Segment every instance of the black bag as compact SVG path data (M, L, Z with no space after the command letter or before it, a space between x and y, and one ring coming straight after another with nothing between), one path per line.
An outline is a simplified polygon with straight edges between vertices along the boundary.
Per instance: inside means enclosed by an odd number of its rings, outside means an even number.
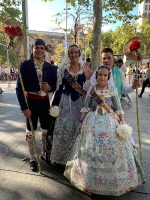
M50 157L52 145L53 139L53 132L56 119L55 117L50 116L50 125L49 129L47 133L46 142L46 161L49 165L50 161Z

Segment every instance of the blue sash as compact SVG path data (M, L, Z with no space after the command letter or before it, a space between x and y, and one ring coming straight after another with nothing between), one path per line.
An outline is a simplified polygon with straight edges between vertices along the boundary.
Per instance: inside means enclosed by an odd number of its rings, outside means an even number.
M109 107L97 94L94 89L95 88L92 88L89 94L95 99L96 103L102 107L105 111L109 113L114 117L115 117L115 118L120 124L120 119L118 117Z
M84 96L85 96L87 92L77 83L78 82L74 80L73 76L69 73L67 69L65 69L64 72L64 77L71 87L75 89L76 91Z

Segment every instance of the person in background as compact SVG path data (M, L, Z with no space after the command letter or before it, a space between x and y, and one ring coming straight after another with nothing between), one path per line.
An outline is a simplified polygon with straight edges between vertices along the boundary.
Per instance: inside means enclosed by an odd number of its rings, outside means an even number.
M139 95L137 96L140 98L142 98L142 96L145 90L145 87L150 87L150 68L148 68L147 73L148 78L147 79L143 81L142 85L142 89ZM150 94L149 95L150 97Z
M146 67L147 69L150 68L150 66L149 62L147 62Z
M88 58L86 58L86 62L89 66L91 70L91 60L88 56Z
M54 71L56 75L57 78L58 72L58 66L55 65L54 60L50 60L50 63L53 67Z
M127 65L126 72L126 77L128 81L129 85L131 83L132 79L132 74L133 72L132 65L131 63L128 67Z
M38 118L40 122L41 134L41 159L45 160L46 137L47 132L49 128L49 118L50 120L49 110L50 106L48 93L55 91L56 87L56 80L52 65L44 61L45 53L45 42L41 39L38 38L33 41L32 46L32 52L29 60L25 61L20 64L20 70L25 90L25 94L28 102L28 108L25 100L19 77L18 76L16 87L16 92L17 96L22 112L26 119L26 140L28 144L30 156L30 167L32 171L36 171L37 167L36 159L35 157L34 146L31 129L29 120L32 121L34 132L37 128Z
M4 93L3 92L2 88L0 86L0 94Z
M123 72L126 77L126 67L123 63L123 60L122 59L118 59L117 63L118 61L118 68L123 71ZM131 105L133 102L133 100L132 100L130 95L128 94L122 94L122 97L127 97L127 101L128 100L126 104Z
M123 60L122 59L118 59L117 64L118 62L118 68L123 71L124 75L126 74L126 67L123 63Z

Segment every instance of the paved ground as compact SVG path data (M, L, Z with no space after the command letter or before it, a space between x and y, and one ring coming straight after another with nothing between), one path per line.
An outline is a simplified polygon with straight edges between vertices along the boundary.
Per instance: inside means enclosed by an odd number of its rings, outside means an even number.
M144 167L147 179L147 183L139 187L134 191L120 197L107 197L94 195L90 196L84 194L73 187L65 178L62 171L54 168L41 160L43 175L36 173L31 172L29 168L29 159L26 161L22 161L22 158L28 157L28 152L27 145L25 139L25 127L24 118L19 108L15 93L15 85L16 84L12 83L10 88L7 88L7 84L0 82L0 86L3 88L4 92L0 97L0 200L70 200L113 200L111 199L120 200L150 200L150 135L150 99L149 95L148 90L144 93L143 98L139 100L140 119L143 153ZM132 126L134 130L133 135L138 147L137 127L136 120L136 109L135 105L131 106L126 105L124 101L122 102L125 113L126 119ZM40 132L39 131L35 134L38 142L38 146L40 149L39 138ZM131 94L135 104L135 92Z

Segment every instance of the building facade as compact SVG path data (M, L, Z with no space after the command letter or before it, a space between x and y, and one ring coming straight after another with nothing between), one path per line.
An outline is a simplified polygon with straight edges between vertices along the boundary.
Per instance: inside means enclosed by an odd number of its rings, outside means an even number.
M150 0L145 0L140 4L139 5L138 14L141 15L143 15L144 13L145 18L150 18ZM138 21L139 25L142 25L142 19L141 17Z
M40 38L44 40L46 44L46 45L50 44L52 48L51 50L51 54L52 56L54 55L54 51L57 44L62 43L65 49L65 33L55 32L38 31L34 30L28 30L29 36L29 49L31 49L32 41L33 43L34 38ZM68 45L72 44L74 40L71 36L71 35L68 34L67 38L68 42Z

